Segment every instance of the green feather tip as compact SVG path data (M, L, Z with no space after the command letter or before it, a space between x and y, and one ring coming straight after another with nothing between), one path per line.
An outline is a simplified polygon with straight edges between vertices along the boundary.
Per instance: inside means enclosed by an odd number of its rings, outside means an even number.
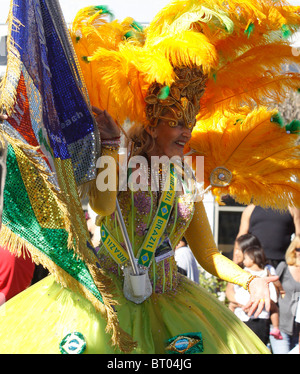
M133 21L130 26L135 30L139 32L143 32L143 27L135 21ZM129 31L124 35L126 39L131 38L135 36L135 32L133 31Z
M88 56L82 56L82 60L88 63L89 63Z
M250 23L248 27L246 28L248 29L245 29L244 33L247 34L248 39L254 31L255 27L256 26L252 23Z
M94 6L93 9L99 11L101 11L102 14L109 14L111 18L111 21L114 17L114 14L110 11L108 7L104 5L100 5L98 6Z
M103 5L98 5L100 6L94 6L93 9L99 11L103 11L101 12L107 14L112 14L110 10L109 10L107 6Z
M282 35L284 39L288 39L291 35L292 33L290 29L287 25L283 24L285 25L282 25L281 29Z
M158 98L162 100L165 100L169 95L170 91L170 87L169 86L166 86L162 87L158 95Z
M279 125L281 127L285 126L284 125L284 120L281 114L279 112L277 113L271 117L270 121L275 123Z
M129 31L123 36L127 39L134 37L134 33L132 31Z
M143 26L138 23L139 22L133 21L131 24L132 27L139 32L142 32L144 28L143 27Z
M241 119L237 119L234 124L234 126L238 124L238 123L242 124L243 122L243 120Z
M300 134L300 120L294 119L296 120L291 121L286 127L286 131L291 134Z

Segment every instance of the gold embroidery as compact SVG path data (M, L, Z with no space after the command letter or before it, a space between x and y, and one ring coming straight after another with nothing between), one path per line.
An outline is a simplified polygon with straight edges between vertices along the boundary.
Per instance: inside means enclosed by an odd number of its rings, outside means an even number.
M204 93L207 76L203 72L202 67L175 67L174 70L177 78L171 86L166 98L162 98L162 93L165 87L155 81L148 89L148 94L145 99L146 105L146 116L151 126L154 127L157 125L159 119L164 119L168 121L169 126L174 127L178 126L178 121L184 121L185 127L192 129L196 122L196 116L200 109L200 99Z

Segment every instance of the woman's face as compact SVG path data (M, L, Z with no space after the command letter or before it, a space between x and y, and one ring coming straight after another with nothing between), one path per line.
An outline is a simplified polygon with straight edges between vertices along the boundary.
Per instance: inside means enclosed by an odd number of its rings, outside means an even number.
M150 135L154 138L155 142L155 146L151 152L150 156L161 156L165 155L170 158L174 156L178 156L182 158L185 144L190 140L192 129L185 128L183 121L178 121L178 125L175 127L170 127L168 124L169 120L160 119L157 126L153 128L149 128Z

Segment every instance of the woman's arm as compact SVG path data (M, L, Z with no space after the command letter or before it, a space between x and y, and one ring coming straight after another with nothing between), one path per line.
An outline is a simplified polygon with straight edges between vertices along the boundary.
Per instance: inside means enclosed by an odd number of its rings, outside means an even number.
M101 185L103 181L102 174L107 175L108 171L107 172L108 164L106 167L102 166L98 169L97 177L95 181L90 182L89 195L89 203L94 212L101 216L106 216L110 215L115 211L116 205L117 194L118 178L118 150L110 150L104 148L102 151L101 156L107 156L111 158L111 162L115 165L115 169L111 171L116 173L114 179L116 185L104 191L101 191ZM111 175L107 178L114 178Z
M106 216L111 214L115 211L118 186L118 147L114 146L111 147L107 145L114 139L120 137L120 129L111 116L105 111L103 111L96 107L92 107L100 134L100 136L102 143L102 150L100 158L97 162L98 171L96 180L91 182L89 186L89 203L92 209L100 216ZM108 178L112 180L111 185L108 180Z
M241 216L240 226L239 227L239 231L237 235L237 237L248 233L249 231L250 223L250 219L252 214L255 207L253 204L251 204L246 207Z
M231 283L237 284L246 288L247 281L249 280L249 273L243 270L237 265L220 253L216 246L208 220L203 202L195 202L195 210L193 218L188 228L184 234L194 255L201 266L211 274Z
M264 306L268 311L270 308L270 302L269 283L278 280L278 276L273 276L261 278L257 277L255 278L250 274L242 269L237 265L220 253L216 247L207 217L203 202L196 202L194 216L188 228L184 234L199 264L210 273L228 282L240 285L249 291L250 295L250 300L244 308L248 310L248 315L252 315L255 311L255 318L260 314Z

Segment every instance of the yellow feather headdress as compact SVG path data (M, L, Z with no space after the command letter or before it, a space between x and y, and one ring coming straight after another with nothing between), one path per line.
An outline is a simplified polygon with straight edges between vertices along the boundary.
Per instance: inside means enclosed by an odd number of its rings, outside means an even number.
M92 104L108 111L120 125L127 119L133 124L149 125L146 107L149 89L155 83L163 87L170 88L178 78L175 71L184 67L201 69L207 78L205 90L200 100L200 107L197 117L197 125L193 133L188 149L196 155L206 154L206 182L217 168L223 165L232 177L230 185L211 189L217 197L226 192L234 195L238 201L248 203L251 199L259 204L286 207L291 204L300 206L299 188L294 179L299 177L297 164L299 148L295 144L295 136L287 133L269 120L275 115L260 106L268 106L270 101L282 102L288 90L297 90L300 86L300 73L285 72L284 65L299 64L299 57L293 54L287 38L298 29L300 24L300 7L290 6L286 1L260 0L227 0L173 0L158 13L147 28L142 29L131 18L121 22L107 20L107 12L104 8L90 7L81 11L74 21L71 34L88 90ZM237 127L231 124L234 118L242 119ZM218 146L221 139L226 145L221 151ZM162 102L168 99L168 95L157 97ZM239 144L235 152L228 145ZM281 151L281 143L286 145L287 152ZM265 148L269 149L270 155L265 154ZM273 157L273 150L278 153Z
M199 66L208 77L207 86L201 101L200 118L212 116L217 111L229 110L236 111L242 103L264 105L267 98L283 99L286 89L300 88L300 74L283 73L281 65L298 63L298 56L293 56L289 42L285 37L296 31L300 24L300 14L299 7L293 7L282 1L250 1L174 0L161 10L146 29L143 29L132 20L128 18L122 22L106 20L110 13L103 7L88 7L79 12L72 25L71 34L88 90L92 104L106 110L122 124L127 119L135 123L147 123L144 112L147 91L151 84L156 82L162 85L170 86L176 78L174 68L182 66Z

